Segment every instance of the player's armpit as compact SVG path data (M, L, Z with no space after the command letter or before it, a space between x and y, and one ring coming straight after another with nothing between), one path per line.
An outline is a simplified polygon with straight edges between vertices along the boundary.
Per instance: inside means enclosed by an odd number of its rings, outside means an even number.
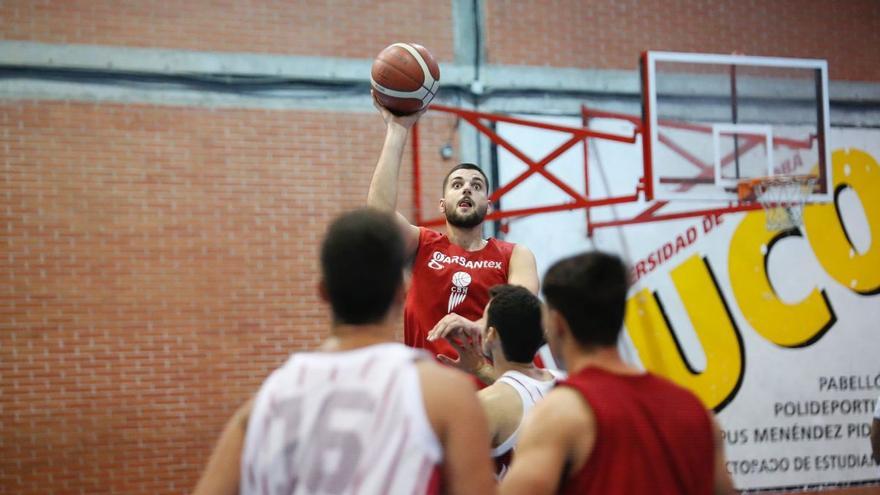
M489 433L491 440L491 447L496 448L508 438L517 428L521 422L522 404L515 389L507 384L500 383L489 386L477 392L477 396L488 420Z
M247 425L253 403L253 398L241 406L227 423L212 453L204 472L193 492L194 495L223 494L236 495L239 491L241 457Z
M496 492L489 447L489 437L486 417L477 399L472 381L463 373L440 366L434 363L419 363L419 370L426 410L434 430L444 449L443 475L446 492L452 494L492 494Z
M413 257L418 247L421 233L419 227L413 225L400 213L396 211L396 220L402 234L407 257Z
M565 387L561 387L554 390L538 403L525 419L520 434L512 464L500 486L500 493L504 495L536 495L557 493L566 463L570 461L573 472L577 472L587 460L595 442L595 420L591 410L575 390Z
M508 283L522 286L530 290L534 294L539 294L540 285L534 253L521 244L517 244L514 248L510 260L510 265L508 275Z

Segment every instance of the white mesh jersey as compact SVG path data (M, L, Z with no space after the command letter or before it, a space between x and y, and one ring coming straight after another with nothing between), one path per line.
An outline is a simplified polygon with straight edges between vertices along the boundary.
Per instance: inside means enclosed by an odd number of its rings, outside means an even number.
M302 494L421 494L438 490L438 468L442 460L442 448L427 419L415 362L428 355L396 343L386 343L344 352L294 354L265 381L255 400L247 428L241 466L241 495Z
M497 447L492 450L491 455L495 459L496 469L496 478L501 479L506 474L523 420L536 403L546 395L555 385L558 380L564 376L555 370L546 369L554 377L547 381L537 380L517 371L511 370L504 373L495 383L505 383L515 389L518 394L522 404L522 414L519 426L508 438Z

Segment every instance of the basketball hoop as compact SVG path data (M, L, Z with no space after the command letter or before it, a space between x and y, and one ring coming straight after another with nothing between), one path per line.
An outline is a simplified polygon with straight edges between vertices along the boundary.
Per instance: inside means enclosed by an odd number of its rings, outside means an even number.
M756 201L760 203L765 211L767 229L771 231L786 230L798 227L803 224L803 210L806 201L814 190L817 177L804 175L775 176L755 178L738 183L738 196L741 201Z

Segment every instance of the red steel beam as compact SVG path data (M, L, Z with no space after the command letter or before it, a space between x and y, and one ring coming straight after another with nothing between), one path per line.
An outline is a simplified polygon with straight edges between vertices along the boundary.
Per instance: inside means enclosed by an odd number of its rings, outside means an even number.
M750 203L729 206L725 207L696 210L644 217L639 216L629 219L593 223L593 228L609 227L651 222L672 220L716 214L720 214L740 212L756 210L763 207L758 203Z
M628 121L631 123L641 132L642 124L641 118L636 116L620 113L600 110L586 107L587 106L582 106L582 113L586 116L586 120L593 118L605 118ZM587 123L585 122L585 128Z
M585 137L592 137L631 144L636 143L637 132L630 136L625 136L582 128L559 125L533 121L497 114L490 114L468 110L436 104L432 104L429 108L443 112L455 114L467 119L469 121L483 119L495 122L502 122L521 125L560 132L564 132Z

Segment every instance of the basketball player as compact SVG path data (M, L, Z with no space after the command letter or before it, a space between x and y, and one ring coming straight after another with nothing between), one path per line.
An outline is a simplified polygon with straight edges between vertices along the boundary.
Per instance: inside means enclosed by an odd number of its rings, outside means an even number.
M550 268L543 281L545 300L545 327L553 348L559 350L570 375L537 404L525 421L511 467L500 487L503 494L538 494L561 493L596 494L622 493L685 494L733 493L732 482L726 469L720 432L709 413L693 393L664 379L631 367L622 360L616 348L624 316L628 286L626 268L617 256L592 252L564 259Z
M443 355L441 360L474 374L485 364L484 355L491 356L498 379L491 385L479 391L478 396L488 418L493 458L496 465L496 478L501 479L508 468L519 433L521 422L538 400L542 399L555 385L557 376L553 372L535 367L533 360L536 353L545 341L541 321L541 303L530 291L520 286L498 285L490 289L490 301L486 309L485 326L481 336L481 344L474 339L449 339L460 357L456 362Z
M246 405L232 418L222 435L195 493L201 494L412 493L494 493L486 421L467 375L440 365L428 354L392 341L403 304L405 255L399 230L392 216L372 210L361 210L343 215L332 223L321 247L321 297L330 303L332 314L331 336L317 352L295 353L265 381L250 405Z
M491 206L488 195L489 185L487 177L476 164L462 163L452 168L443 182L439 209L446 219L446 235L412 225L398 212L397 219L404 237L407 257L412 257L412 284L407 297L404 313L404 340L408 346L427 349L435 355L455 356L454 350L443 338L455 334L477 335L483 327L479 320L489 299L488 287L504 283L520 285L536 293L539 287L535 258L527 248L495 239L483 239L482 227L484 219ZM398 177L405 145L410 130L422 113L402 117L396 116L376 102L376 106L386 123L386 137L371 182L367 202L368 206L391 212L396 212L398 192Z

